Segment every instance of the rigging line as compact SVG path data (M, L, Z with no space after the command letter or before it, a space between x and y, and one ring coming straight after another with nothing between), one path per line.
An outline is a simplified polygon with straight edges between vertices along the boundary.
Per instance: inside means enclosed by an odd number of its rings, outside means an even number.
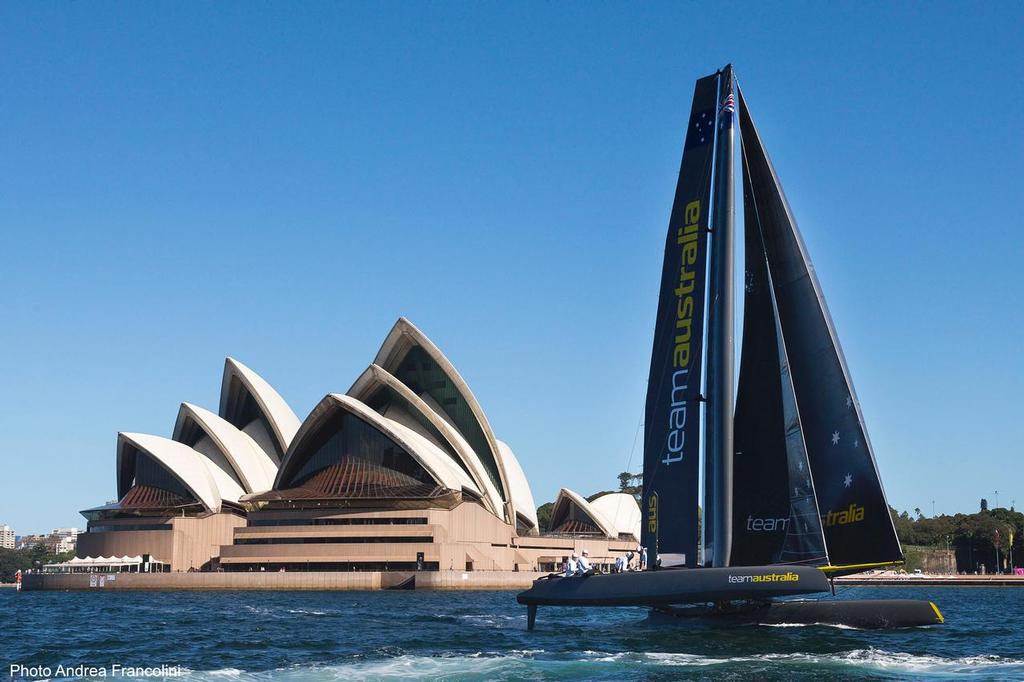
M640 431L644 424L644 418L646 409L645 405L641 410L641 411L629 456L627 460L626 471L627 473L631 473L631 463L635 453ZM619 498L616 507L615 518L617 519L621 510L622 498Z

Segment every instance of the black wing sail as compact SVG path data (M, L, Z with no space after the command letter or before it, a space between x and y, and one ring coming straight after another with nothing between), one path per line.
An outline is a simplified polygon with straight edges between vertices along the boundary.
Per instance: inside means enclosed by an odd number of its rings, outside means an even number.
M785 347L778 316L747 165L744 158L743 170L745 232L745 295L741 366L735 416L733 547L730 564L734 566L745 566L783 563L821 565L828 563Z
M782 341L788 360L797 410L830 563L836 567L895 563L903 558L862 416L828 309L804 244L775 173L755 127L741 92L740 117L744 162L749 170L749 184L767 264Z
M707 238L717 86L716 74L697 80L666 242L646 404L644 453L642 542L651 557L660 557L664 566L684 563L693 567L697 560L697 529L701 374Z

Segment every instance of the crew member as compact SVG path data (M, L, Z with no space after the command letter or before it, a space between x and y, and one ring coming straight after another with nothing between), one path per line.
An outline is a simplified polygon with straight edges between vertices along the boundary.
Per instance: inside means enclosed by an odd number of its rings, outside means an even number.
M563 576L568 577L574 575L578 569L577 554L574 552L569 559L565 562L563 572Z
M582 575L586 574L592 570L592 566L589 560L589 554L588 550L584 549L581 556L578 559L577 575Z

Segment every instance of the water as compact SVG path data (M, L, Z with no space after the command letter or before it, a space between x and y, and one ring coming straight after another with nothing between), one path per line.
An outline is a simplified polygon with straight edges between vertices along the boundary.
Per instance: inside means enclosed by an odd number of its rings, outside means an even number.
M35 677L59 677L57 665L102 667L110 676L115 664L135 667L182 666L182 675L163 678L192 682L299 682L419 677L472 680L563 679L664 680L687 679L783 680L874 679L1024 679L1024 639L1019 622L1024 610L1024 588L848 588L840 590L840 598L920 598L936 600L946 617L947 625L896 631L867 631L824 626L744 627L647 623L644 609L540 608L537 631L526 632L525 608L515 604L513 592L306 592L20 593L0 589L0 661L5 679L12 664L51 667L50 673Z

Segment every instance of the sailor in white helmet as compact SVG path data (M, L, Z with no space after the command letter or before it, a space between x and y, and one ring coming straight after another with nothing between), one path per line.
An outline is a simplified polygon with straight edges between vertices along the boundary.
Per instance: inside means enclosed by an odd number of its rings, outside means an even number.
M581 556L579 557L578 562L577 574L581 575L585 574L591 570L592 566L589 560L589 554L588 550L584 549Z

